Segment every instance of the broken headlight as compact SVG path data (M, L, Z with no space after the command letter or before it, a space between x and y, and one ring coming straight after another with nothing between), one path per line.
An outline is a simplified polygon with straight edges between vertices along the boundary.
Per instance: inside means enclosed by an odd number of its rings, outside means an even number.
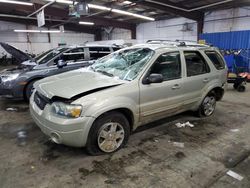
M12 74L6 74L1 76L1 78L2 82L5 82L14 80L18 77L20 73L14 73Z
M73 118L77 118L81 116L82 108L82 106L80 105L71 104L67 104L60 102L54 102L52 105L52 109L54 113L62 116Z

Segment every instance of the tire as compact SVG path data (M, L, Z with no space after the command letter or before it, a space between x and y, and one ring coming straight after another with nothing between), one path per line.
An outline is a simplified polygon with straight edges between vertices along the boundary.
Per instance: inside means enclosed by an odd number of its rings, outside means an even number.
M237 83L233 84L234 89L237 90L237 89L239 85L240 84L235 84Z
M247 89L246 88L244 85L240 85L237 87L237 91L239 92L243 92Z
M127 143L130 133L130 128L129 123L125 116L122 114L118 112L110 112L103 115L96 119L91 128L88 136L88 140L86 146L87 151L91 155L99 155L107 153L112 153L117 151L123 147Z
M206 96L203 100L197 112L197 115L200 117L208 117L212 115L214 113L216 105L216 97L214 92L210 92L210 93L206 95Z
M29 100L33 92L33 88L34 90L33 86L36 81L37 81L39 80L34 80L30 82L29 82L26 87L24 93L25 91L24 95L25 93L24 97L25 101L29 102Z

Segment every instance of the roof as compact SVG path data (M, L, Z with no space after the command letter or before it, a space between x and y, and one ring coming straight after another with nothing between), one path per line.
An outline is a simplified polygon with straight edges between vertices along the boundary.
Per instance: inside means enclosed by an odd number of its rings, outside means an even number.
M109 47L107 48L112 47L118 47L120 46L112 45L107 45L93 44L84 44L80 45L75 45L65 46L61 46L62 49L64 47L71 48L86 47Z

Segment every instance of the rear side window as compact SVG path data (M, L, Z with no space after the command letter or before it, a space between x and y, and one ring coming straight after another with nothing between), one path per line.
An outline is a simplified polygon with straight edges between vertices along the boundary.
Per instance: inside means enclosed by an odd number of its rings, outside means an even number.
M220 70L225 68L225 64L221 56L215 51L205 51L205 53L209 58L214 65L217 70Z
M205 74L211 71L210 70L209 67L207 63L201 54L197 51L184 51L185 61L186 61L187 75L188 77L193 76L204 74Z
M75 62L80 61L84 61L84 48L78 48L74 49L65 53L63 53L63 55L61 59L63 59L65 61Z
M110 48L108 47L89 47L90 59L93 60L103 57L111 53Z

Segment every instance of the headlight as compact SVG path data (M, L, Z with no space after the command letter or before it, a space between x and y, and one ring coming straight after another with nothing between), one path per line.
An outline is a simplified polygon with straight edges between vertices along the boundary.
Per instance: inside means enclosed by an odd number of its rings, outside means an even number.
M12 74L8 74L4 75L1 76L2 82L6 82L9 81L14 80L18 77L20 73L16 73Z
M52 109L54 113L59 115L68 117L72 118L76 118L80 117L82 110L82 106L80 105L75 105L67 104L60 102L54 102L52 105Z

